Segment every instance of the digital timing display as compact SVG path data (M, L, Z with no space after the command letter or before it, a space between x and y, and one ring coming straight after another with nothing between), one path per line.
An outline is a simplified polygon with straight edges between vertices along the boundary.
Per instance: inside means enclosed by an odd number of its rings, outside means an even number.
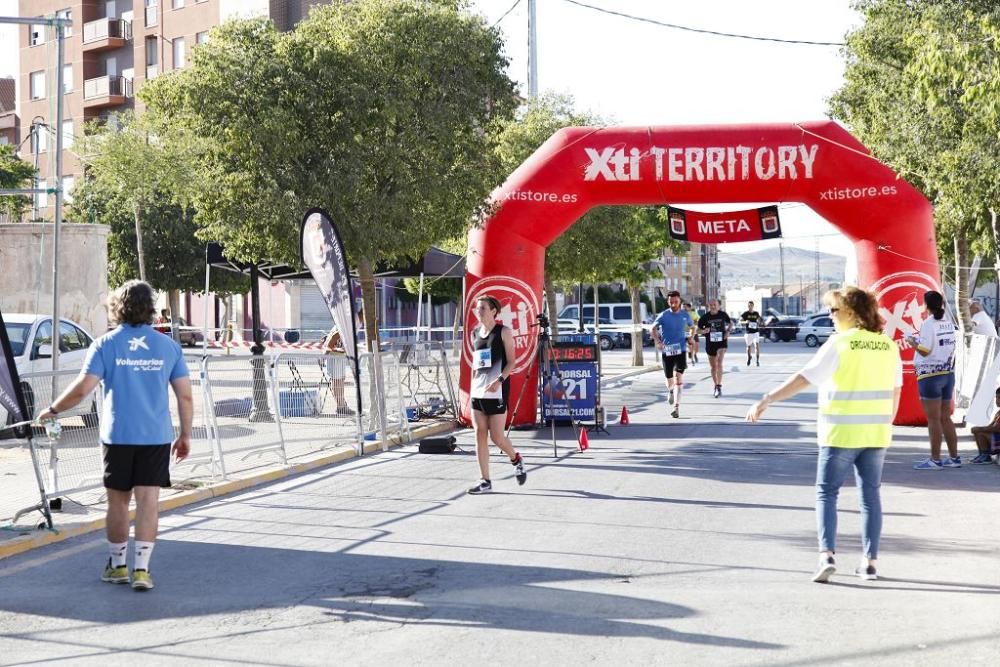
M549 359L558 362L596 362L598 359L598 348L596 344L592 344L569 342L556 342L549 347Z

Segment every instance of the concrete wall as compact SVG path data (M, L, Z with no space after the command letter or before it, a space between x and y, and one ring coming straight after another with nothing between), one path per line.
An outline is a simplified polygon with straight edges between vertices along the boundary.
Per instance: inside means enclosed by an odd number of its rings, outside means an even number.
M102 334L108 329L105 305L108 294L107 275L107 239L109 228L103 225L79 224L64 224L60 232L60 260L59 271L61 316L76 321L96 337ZM52 257L53 225L44 223L20 223L16 224L0 224L0 308L3 312L50 313L52 308Z

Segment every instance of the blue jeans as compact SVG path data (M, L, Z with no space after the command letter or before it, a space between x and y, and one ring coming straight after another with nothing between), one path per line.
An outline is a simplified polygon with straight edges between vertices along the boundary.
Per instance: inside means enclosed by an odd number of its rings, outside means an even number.
M816 485L817 498L816 510L819 551L835 551L837 524L837 501L840 488L853 466L860 499L863 550L865 558L877 559L882 523L880 488L886 448L856 448L820 447L818 459Z

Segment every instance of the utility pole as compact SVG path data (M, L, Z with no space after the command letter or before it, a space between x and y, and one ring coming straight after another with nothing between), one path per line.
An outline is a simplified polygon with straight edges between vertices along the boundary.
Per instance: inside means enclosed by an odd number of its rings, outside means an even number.
M815 251L814 255L815 259L815 294L816 296L815 307L816 312L820 309L821 297L821 277L820 262L819 237L815 237Z
M782 298L782 314L787 316L787 301L785 287L784 260L783 262L783 244L779 242L779 260L780 282L780 286Z
M528 80L529 98L534 99L538 97L537 39L537 25L536 0L528 0L528 15L529 27L528 35L529 57Z

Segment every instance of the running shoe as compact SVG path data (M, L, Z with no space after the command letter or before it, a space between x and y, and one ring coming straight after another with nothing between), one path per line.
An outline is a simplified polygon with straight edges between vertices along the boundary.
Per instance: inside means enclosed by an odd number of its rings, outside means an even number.
M864 580L871 581L877 580L877 572L875 566L869 565L862 565L855 569L855 575Z
M721 385L716 385L715 388L713 396L718 399L721 395Z
M987 465L992 463L992 457L987 453L981 453L974 458L969 462L974 465Z
M479 483L475 486L467 490L467 494L475 495L484 494L490 492L492 489L491 481L489 480L481 479Z
M129 581L129 576L127 566L125 565L114 567L110 558L109 558L104 571L101 577L102 581L115 584L128 583Z
M149 572L143 569L135 569L132 574L131 586L134 591L147 591L153 589L154 587L153 581Z
M817 570L812 579L813 582L820 583L827 583L836 570L835 561L831 555L827 557L821 557L819 561Z
M526 482L527 475L524 469L523 460L521 455L518 451L515 458L512 462L515 470L515 475L518 485L522 485Z
M941 461L936 461L930 458L928 458L918 463L913 465L913 469L920 470L941 470L943 466Z
M758 367L760 366L760 362L759 359L760 358L756 359L756 366Z
M749 367L751 364L751 358L749 355L747 361L746 365Z
M959 468L962 464L960 456L956 457L943 458L941 463L942 467L947 468Z
M674 418L679 418L679 406L678 406L671 412L671 416Z

